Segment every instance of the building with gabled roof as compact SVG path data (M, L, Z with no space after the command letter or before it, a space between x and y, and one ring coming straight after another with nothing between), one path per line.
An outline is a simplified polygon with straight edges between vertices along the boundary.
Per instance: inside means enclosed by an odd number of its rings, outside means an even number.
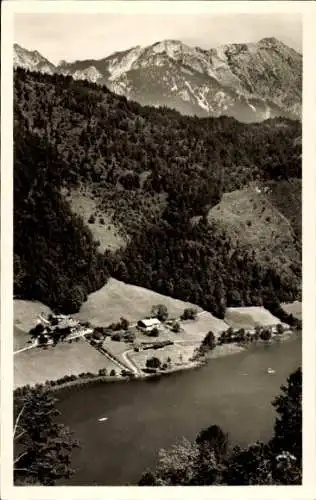
M145 319L138 321L137 326L138 324L138 327L146 331L150 331L154 329L155 328L159 328L161 324L160 320L156 318L148 318L150 319Z

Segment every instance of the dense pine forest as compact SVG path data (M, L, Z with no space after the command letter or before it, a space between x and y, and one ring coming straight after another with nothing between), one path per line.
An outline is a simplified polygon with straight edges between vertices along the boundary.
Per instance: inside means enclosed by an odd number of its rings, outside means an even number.
M48 145L31 134L26 129L21 133L22 118L15 128L14 142L15 146L14 189L14 269L15 275L14 288L15 294L24 298L40 300L58 310L76 312L88 294L104 284L108 275L104 257L97 250L97 244L93 241L91 233L84 225L81 219L71 212L69 206L60 193L60 174L64 168Z
M110 92L104 87L62 76L31 73L18 69L14 76L15 150L14 181L14 223L15 293L23 298L40 300L56 310L72 312L77 310L90 292L104 285L109 275L174 297L193 302L222 317L227 306L256 305L295 299L299 295L301 279L300 190L301 168L301 126L299 122L280 119L245 125L231 118L207 118L185 117L167 108L142 107ZM273 187L273 197L270 201L289 222L292 232L287 261L260 258L255 248L232 239L226 228L207 219L208 211L219 203L224 193L240 189L252 182ZM118 231L128 239L126 245L115 252L108 250L100 252L90 230L71 209L68 196L74 188L92 192L98 206L105 214L111 210Z

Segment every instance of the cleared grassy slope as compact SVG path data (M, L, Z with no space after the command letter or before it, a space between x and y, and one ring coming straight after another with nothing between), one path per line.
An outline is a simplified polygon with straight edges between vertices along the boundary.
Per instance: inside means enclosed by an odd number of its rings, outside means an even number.
M282 304L282 308L288 313L291 314L298 319L302 320L302 303L298 301L295 301L295 302L288 304Z
M37 318L39 314L47 314L51 313L51 309L42 303L37 301L33 301L21 300L16 299L14 302L14 338L13 347L14 351L21 349L27 346L27 343L30 338L28 334L29 330L34 327Z
M270 189L269 190L268 197L271 202L290 222L298 238L301 238L302 226L302 180L294 178L287 181L270 182L269 185Z
M256 252L260 260L264 262L271 262L286 272L291 273L292 262L299 263L299 254L296 234L291 220L287 218L290 208L286 208L286 194L290 193L292 197L287 199L290 205L293 197L297 206L300 202L300 191L298 187L298 181L292 191L292 183L273 184L273 186L254 183L239 190L224 194L221 202L210 210L208 214L208 221L215 220L221 223L234 239L242 244L251 245Z
M225 315L225 320L228 324L234 328L253 328L257 325L268 326L272 326L281 323L281 321L270 313L266 308L260 307L252 306L254 307L244 307L228 308Z
M190 303L168 297L141 287L127 284L112 278L110 278L106 285L96 292L89 295L88 301L83 304L79 312L73 316L83 321L89 321L95 325L105 325L118 321L122 316L131 322L134 322L149 315L153 305L162 304L168 308L169 316L178 318L186 307L194 307L201 313L202 309ZM208 317L213 318L214 326L210 321L207 328L211 329L213 325L216 332L222 325L224 330L226 326L223 321L216 318L209 313L205 313Z
M95 240L100 242L99 250L103 253L106 249L114 251L125 246L126 245L127 237L123 238L113 221L111 211L102 210L100 209L96 200L91 193L86 190L72 189L67 197L73 212L82 217L84 221L89 227ZM91 215L94 218L93 223L89 222Z

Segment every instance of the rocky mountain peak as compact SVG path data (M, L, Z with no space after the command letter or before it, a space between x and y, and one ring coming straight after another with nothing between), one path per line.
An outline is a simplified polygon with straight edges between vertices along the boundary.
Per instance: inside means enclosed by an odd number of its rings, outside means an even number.
M270 36L255 43L240 43L228 44L207 50L189 46L179 40L168 39L156 42L146 47L138 46L118 52L99 60L83 60L70 63L63 61L56 67L38 53L29 51L15 45L15 66L21 66L33 71L57 72L69 75L76 79L85 79L99 84L108 86L110 90L146 105L173 107L184 114L191 114L199 116L233 116L241 121L258 121L276 116L283 116L291 118L301 118L302 56L275 38Z
M33 51L25 49L15 42L14 47L14 67L21 67L30 71L39 71L45 73L53 74L56 70L56 66L49 61L49 60L44 57L36 50Z

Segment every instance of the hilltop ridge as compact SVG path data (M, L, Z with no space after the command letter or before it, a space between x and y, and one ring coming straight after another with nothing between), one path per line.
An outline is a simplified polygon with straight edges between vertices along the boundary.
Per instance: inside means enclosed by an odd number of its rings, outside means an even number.
M202 116L232 116L243 122L259 121L277 116L300 119L301 115L302 83L302 55L275 38L271 37L260 40L256 43L238 43L228 44L207 50L189 46L179 40L166 40L158 41L148 46L136 46L123 51L116 52L101 59L78 60L73 62L61 61L56 67L38 53L26 50L15 44L15 67L22 67L29 70L70 75L75 79L86 80L106 86L112 91L145 105L166 106L176 109L183 114Z

